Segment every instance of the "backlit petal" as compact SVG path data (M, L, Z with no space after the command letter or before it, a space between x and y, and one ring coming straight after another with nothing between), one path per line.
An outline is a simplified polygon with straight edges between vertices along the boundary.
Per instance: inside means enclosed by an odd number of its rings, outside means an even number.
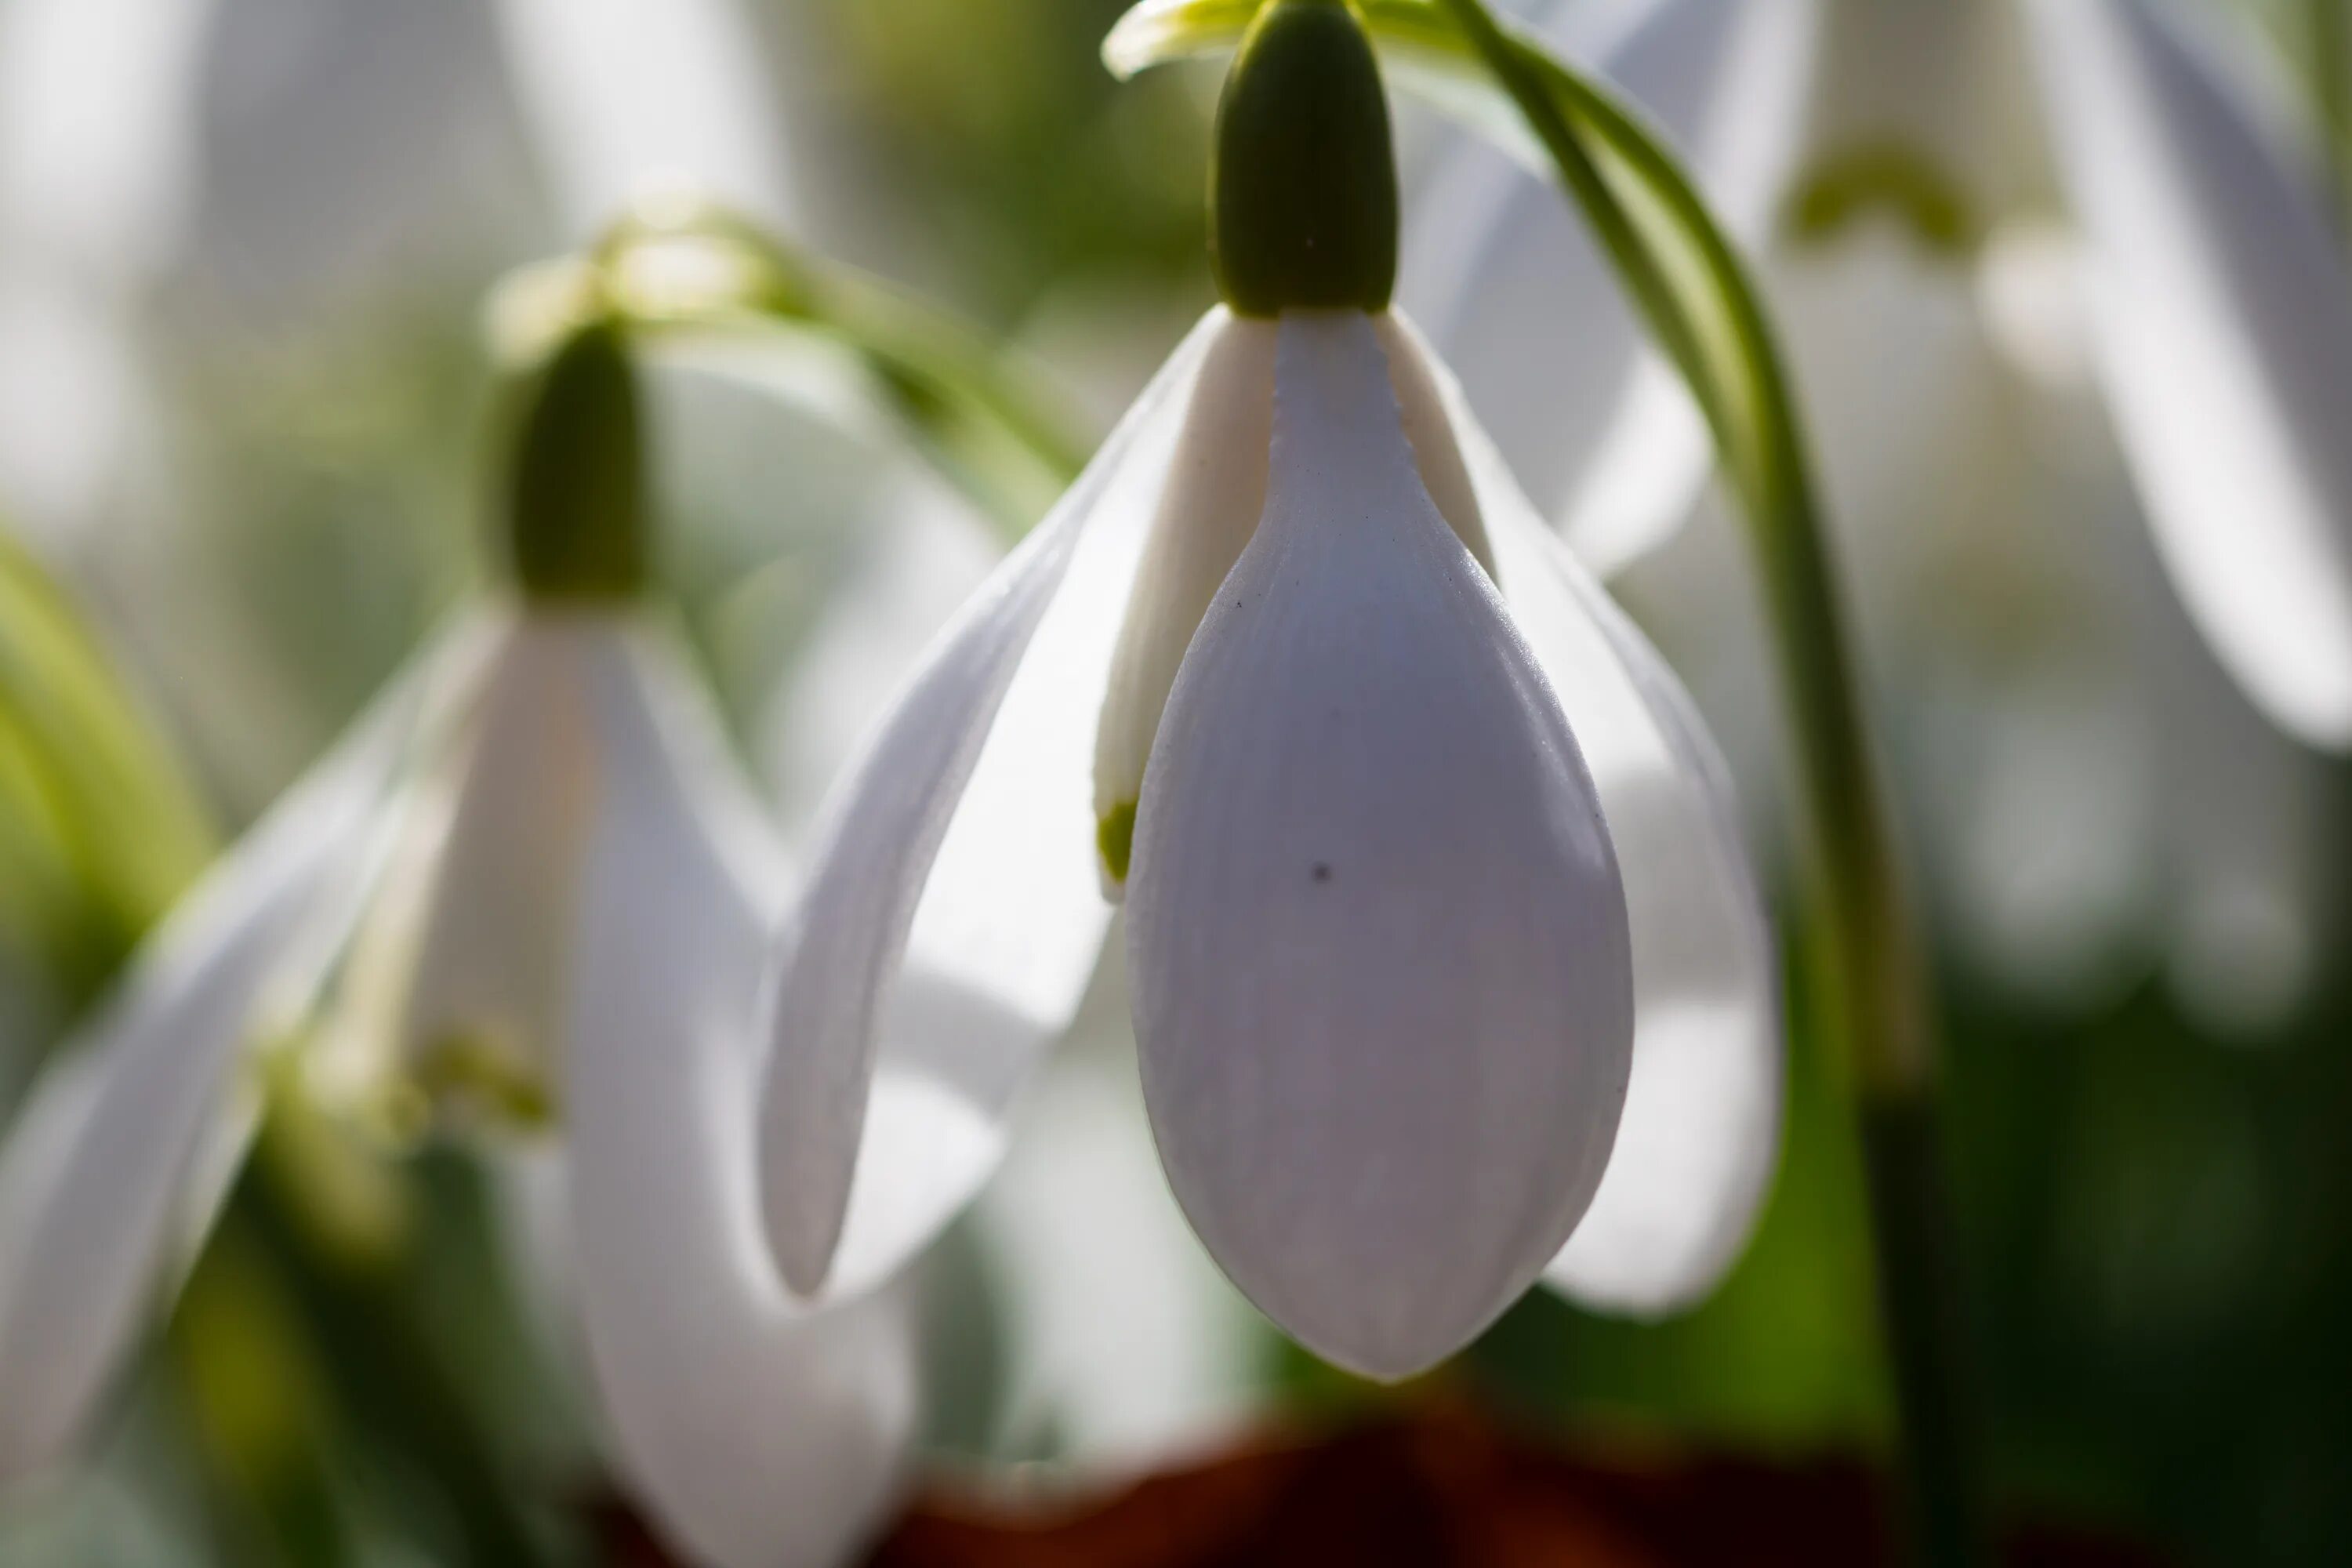
M602 614L564 615L526 611L506 633L491 665L457 784L454 815L438 853L403 1033L407 1048L431 1074L436 1057L453 1053L515 1085L550 1085L577 868L593 803L593 757L587 674L604 645L626 638L625 623Z
M1096 742L1094 809L1097 823L1110 824L1118 813L1129 828L1169 689L1204 613L1251 537L1264 509L1271 437L1277 325L1267 321L1229 317L1210 344L1187 403L1182 433L1160 495L1118 635ZM1105 889L1116 898L1126 868L1124 843L1105 849Z
M1171 1184L1212 1255L1268 1316L1322 1356L1375 1376L1410 1374L1461 1347L1515 1299L1563 1245L1600 1182L1625 1091L1633 1004L1624 900L1599 803L1559 705L1486 574L1446 526L1422 483L1373 322L1360 314L1286 315L1280 349L1271 489L1265 517L1201 628L1169 703L1138 817L1129 948L1147 1103Z
M713 802L704 784L730 766L708 724L615 642L592 649L603 805L585 868L567 1082L573 1232L583 1321L602 1399L628 1475L690 1558L721 1568L816 1568L846 1560L891 1501L919 1404L908 1303L895 1291L823 1310L795 1302L777 1276L759 1220L753 1136L757 994L769 944L768 894L734 870L765 855L728 801Z
M1780 1133L1783 1050L1777 962L1727 767L1681 683L1636 627L1535 513L1449 376L1436 371L1494 542L1500 586L1516 622L1565 710L1595 784L1621 867L1631 931L1636 1019L1630 1087L1609 1170L1580 1226L1546 1274L1549 1282L1591 1306L1647 1315L1687 1306L1711 1291L1741 1252L1768 1192Z
M1088 763L1118 628L1200 356L1224 316L1219 310L1179 350L1054 513L1007 560L937 645L830 807L810 886L784 939L769 1016L772 1049L763 1089L763 1214L787 1280L805 1295L830 1285L845 1293L887 1273L967 1199L1002 1152L1003 1120L1039 1050L1067 1025L1097 954L1108 911L1097 887ZM985 1089L976 1100L943 1094L957 1079Z
M2221 661L2273 721L2315 745L2352 747L2352 284L2316 195L2267 145L2246 109L2179 23L2138 0L2039 0L2032 7L2046 115L2076 216L2093 241L2086 263L2095 357L2139 490L2176 587Z

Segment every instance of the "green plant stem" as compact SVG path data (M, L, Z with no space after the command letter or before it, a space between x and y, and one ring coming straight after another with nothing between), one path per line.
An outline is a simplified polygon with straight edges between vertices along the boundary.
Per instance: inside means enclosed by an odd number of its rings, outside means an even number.
M2305 42L2309 51L2311 83L2318 115L2327 199L2341 238L2352 246L2352 18L2347 18L2346 0L2305 0Z
M1528 41L1506 34L1478 0L1442 3L1527 119L1706 413L1753 533L1780 677L1793 728L1812 909L1832 1037L1854 1084L1865 1147L1885 1335L1896 1384L1919 1561L1937 1568L1984 1562L1988 1539L1981 1448L1960 1307L1959 1271L1942 1174L1927 985L1807 455L1779 349L1745 268L1685 177L1622 108ZM1628 163L1679 234L1690 239L1725 318L1718 325L1694 318L1570 121L1571 112ZM1739 379L1727 379L1706 351L1710 325L1728 334Z
M500 1463L430 1335L418 1320L394 1258L339 1246L305 1217L305 1195L290 1187L299 1173L260 1158L240 1185L236 1208L283 1277L334 1379L341 1399L373 1428L388 1437L442 1489L467 1545L467 1563L499 1568L543 1568L551 1556L509 1489Z
M741 332L772 328L812 333L852 353L870 370L939 467L1017 538L1083 468L1090 449L1066 416L972 326L891 283L804 252L722 206L698 205L625 216L597 247L596 259L609 276L620 276L634 250L685 241L721 246L747 266L747 289L738 294L698 300L688 310L642 310L625 288L614 290L610 302L637 326ZM987 475L991 450L1008 450L1034 470L1043 486L993 483Z

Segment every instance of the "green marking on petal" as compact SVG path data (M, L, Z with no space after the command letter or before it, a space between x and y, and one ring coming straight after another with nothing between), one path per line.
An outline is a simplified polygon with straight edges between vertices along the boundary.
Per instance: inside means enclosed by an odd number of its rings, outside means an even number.
M1897 142L1874 142L1844 148L1818 160L1798 176L1782 212L1782 228L1796 245L1824 247L1874 214L1884 214L1906 230L1931 255L1960 258L1974 251L1982 236L1982 223L1961 181L1920 149Z
M1137 808L1135 802L1121 802L1102 815L1098 822L1097 839L1098 853L1107 874L1114 884L1123 885L1127 878L1131 856Z

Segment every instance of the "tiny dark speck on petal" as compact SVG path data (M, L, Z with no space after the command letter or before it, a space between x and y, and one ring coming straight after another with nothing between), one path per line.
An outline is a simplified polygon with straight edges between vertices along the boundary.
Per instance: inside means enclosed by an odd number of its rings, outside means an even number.
M1328 863L1317 862L1311 868L1312 879L1318 883L1328 883L1332 878L1332 868Z

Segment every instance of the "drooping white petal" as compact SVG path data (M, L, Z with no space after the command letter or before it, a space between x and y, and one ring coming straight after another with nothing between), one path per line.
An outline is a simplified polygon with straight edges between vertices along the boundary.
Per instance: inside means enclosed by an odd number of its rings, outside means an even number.
M1129 894L1129 959L1147 1104L1172 1186L1212 1255L1267 1315L1321 1355L1374 1376L1410 1374L1465 1344L1536 1278L1582 1215L1605 1167L1629 1071L1633 995L1624 898L1598 799L1558 703L1487 577L1442 520L1423 484L1373 322L1359 313L1297 314L1283 320L1271 487L1265 516L1202 626L1171 697L1139 808Z
M2352 746L2352 287L2313 189L2301 186L2181 27L2140 0L2038 0L2031 7L2047 117L2074 212L2094 244L2086 262L2096 363L2143 500L2176 586L2221 660L2273 721L2315 745Z
M440 844L401 1034L405 1049L430 1069L437 1054L453 1053L515 1085L551 1085L577 869L595 799L594 758L588 675L604 646L626 640L626 623L606 613L523 612L505 633L491 663L457 791L454 814Z
M1713 466L1704 422L1677 377L1655 363L1580 213L1549 181L1465 140L1428 181L1409 234L1399 298L1422 319L1456 367L1517 472L1604 572L1664 542L1694 504ZM1622 8L1605 36L1592 39L1581 0L1557 6L1551 26L1587 62L1637 100L1690 160L1734 237L1755 244L1766 236L1799 142L1818 17L1811 0L1755 5L1740 0L1652 0Z
M1054 513L1007 560L939 643L835 798L808 889L783 941L772 1002L762 1144L764 1215L786 1279L805 1295L826 1286L845 1293L889 1272L966 1200L1002 1152L1003 1121L1038 1050L1065 1028L1092 968L1108 912L1097 888L1088 764L1118 626L1200 358L1224 316L1218 310L1180 348Z
M727 764L708 723L615 644L592 649L602 800L583 880L566 1090L580 1304L601 1396L628 1475L656 1510L664 1531L714 1568L812 1568L845 1560L892 1498L919 1404L908 1303L895 1290L824 1310L795 1302L776 1274L759 1216L753 1134L758 991L768 946L770 892L736 873L766 854L735 813Z
M573 230L587 234L650 192L679 188L715 197L774 221L790 216L782 122L760 73L758 44L735 0L498 0L516 85L535 124L539 153L551 162L560 209Z
M1439 387L1494 541L1498 583L1517 627L1560 701L1596 785L1623 881L1632 942L1635 1022L1631 1083L1608 1172L1583 1221L1545 1277L1570 1295L1596 1307L1651 1316L1692 1304L1713 1289L1738 1256L1759 1212L1777 1154L1782 1089L1782 1028L1775 949L1742 835L1729 773L1688 695L1650 643L1537 515L1453 381L1400 321L1388 335L1391 358L1420 361Z
M208 1227L255 1111L236 1068L274 1005L302 1006L310 979L352 922L388 840L383 801L413 739L463 689L478 649L478 628L467 626L395 690L203 881L141 952L119 994L36 1089L0 1153L0 1482L58 1461L89 1416L179 1250Z

